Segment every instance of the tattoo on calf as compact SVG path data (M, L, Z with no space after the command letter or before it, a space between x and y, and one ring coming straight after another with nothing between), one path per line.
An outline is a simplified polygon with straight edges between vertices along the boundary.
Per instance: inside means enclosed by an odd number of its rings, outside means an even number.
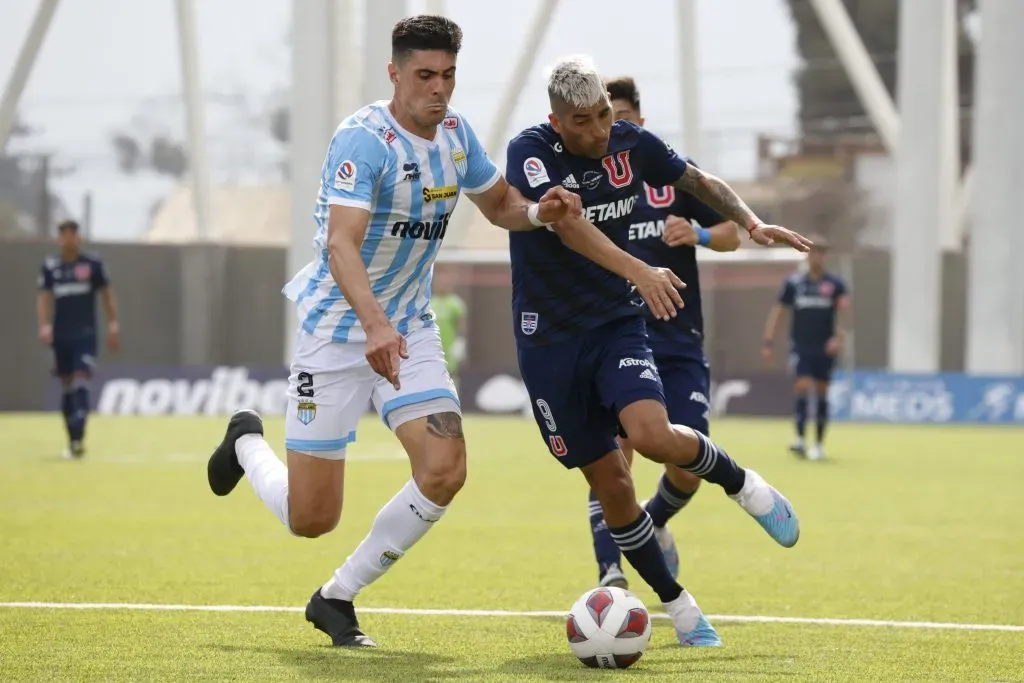
M427 418L427 429L429 433L440 438L451 439L464 439L461 416L454 412L445 412L429 415Z

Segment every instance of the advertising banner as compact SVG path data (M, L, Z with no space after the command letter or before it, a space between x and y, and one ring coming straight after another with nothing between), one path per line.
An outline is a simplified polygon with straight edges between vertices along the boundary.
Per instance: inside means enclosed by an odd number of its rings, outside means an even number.
M855 371L851 373L838 373L831 387L829 401L833 420L868 422L960 424L1024 424L1024 376L974 376L958 373L925 374L921 375Z
M286 408L287 369L220 366L200 367L128 367L106 366L99 368L92 384L91 398L94 412L109 415L227 415L242 407L252 407L265 416L283 415ZM727 378L712 382L710 401L713 415L784 416L790 413L791 378L780 372ZM458 380L463 410L468 413L529 415L530 401L521 379L516 373L466 369ZM59 410L60 398L55 382L47 398L46 410Z

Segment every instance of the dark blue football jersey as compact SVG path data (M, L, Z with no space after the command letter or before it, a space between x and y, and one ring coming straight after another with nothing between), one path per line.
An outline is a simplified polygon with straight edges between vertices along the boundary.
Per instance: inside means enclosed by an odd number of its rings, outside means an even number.
M547 123L526 129L508 144L506 180L528 198L536 202L549 188L560 185L581 196L585 217L624 251L628 246L628 233L645 182L657 188L672 184L682 176L688 163L655 135L629 122L614 122L607 154L601 159L578 157L566 151L559 135ZM514 327L518 344L531 346L559 343L621 317L642 315L644 303L629 282L567 248L552 230L544 229L510 233Z
M39 289L52 291L54 302L53 336L55 341L68 341L92 338L97 335L96 294L109 284L105 266L99 257L88 253L81 253L75 261L65 261L59 256L49 256L44 260L38 280Z
M842 279L835 275L827 273L815 281L809 273L799 273L788 277L777 299L781 304L792 309L790 337L792 351L803 354L823 353L828 340L834 333L839 298L847 294L847 288Z
M663 240L666 219L670 216L683 217L706 228L725 221L722 216L693 196L669 186L658 188L645 184L632 217L628 235L628 252L651 265L670 269L687 285L681 292L685 304L674 319L667 321L658 320L648 309L647 314L648 337L657 356L663 353L703 358L703 317L696 247L688 246L669 247ZM696 166L691 159L685 158L687 162Z

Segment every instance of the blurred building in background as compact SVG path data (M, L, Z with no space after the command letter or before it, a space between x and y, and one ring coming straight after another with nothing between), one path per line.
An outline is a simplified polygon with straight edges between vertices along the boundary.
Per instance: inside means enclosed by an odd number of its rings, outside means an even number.
M0 10L0 62L10 74L0 111L0 281L8 295L1 374L12 379L0 410L42 400L37 378L47 359L34 342L33 279L54 225L67 216L83 221L121 288L125 349L116 372L227 366L276 372L287 357L292 324L279 287L310 256L316 181L327 141L338 120L367 101L387 97L388 30L396 19L413 11L444 11L463 25L466 37L455 101L501 166L508 138L547 115L543 67L560 54L589 51L610 74L632 73L640 83L647 125L730 182L764 219L806 233L824 233L835 247L834 267L852 284L855 328L843 362L846 369L925 373L976 371L1016 376L1024 372L1024 278L1011 259L1024 245L1008 218L1022 176L1024 97L1012 79L1024 56L1010 29L1024 27L1024 3L1008 0L660 0L626 16L612 0L536 0L485 7L470 0L255 0L204 4L188 0L161 0L142 12L98 0L87 9L74 0L46 0ZM757 357L764 317L784 277L802 264L797 254L745 245L737 254L702 253L711 363L717 379L785 388L784 368L764 368ZM506 233L486 223L468 200L457 211L437 268L458 269L461 295L469 304L469 343L463 378L479 386L498 376L516 377ZM65 68L83 34L106 27L118 48ZM116 68L124 70L119 86L97 87ZM133 64L145 47L145 67Z

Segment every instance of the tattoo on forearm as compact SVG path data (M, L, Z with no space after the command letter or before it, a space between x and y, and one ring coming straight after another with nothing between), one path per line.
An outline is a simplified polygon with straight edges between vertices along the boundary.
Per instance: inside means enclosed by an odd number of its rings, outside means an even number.
M446 412L431 415L427 417L427 427L428 433L440 438L449 439L464 439L461 416L453 412Z
M703 172L694 166L690 165L679 180L674 183L675 187L694 196L726 218L735 222L747 230L751 229L758 221L756 216L735 191L723 181L716 177Z

